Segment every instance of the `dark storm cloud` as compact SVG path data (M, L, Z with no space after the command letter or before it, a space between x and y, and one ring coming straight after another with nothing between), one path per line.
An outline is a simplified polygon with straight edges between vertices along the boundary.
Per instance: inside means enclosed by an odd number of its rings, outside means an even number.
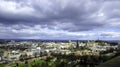
M53 22L55 21L59 23L67 23L69 22L75 25L76 25L77 29L69 28L67 29L75 30L87 30L92 29L99 26L102 26L102 24L92 20L93 19L89 19L89 16L100 9L97 8L101 6L95 2L81 0L82 1L76 0L74 2L71 0L72 1L66 0L68 1L60 0L62 1L57 0L53 0L51 1L47 0L42 2L43 1L35 0L34 2L30 0L23 1L21 0L5 0L6 2L9 1L7 2L12 2L20 5L16 6L15 5L15 9L21 10L20 9L25 6L26 6L33 9L34 11L35 12L30 12L32 13L26 15L26 13L25 15L23 10L23 14L16 13L7 11L4 11L4 9L1 9L0 12L1 12L0 15L0 21L4 23L2 24L16 24L20 23L25 24L27 23L32 24L38 24L42 25L40 24L47 25L56 25ZM25 5L29 3L30 3L29 5ZM50 5L47 4L51 3L50 4ZM33 13L36 12L35 14ZM39 16L42 15L44 16ZM83 27L86 26L88 27ZM66 29L68 28L64 28ZM27 9L26 10L27 12Z
M6 37L7 35L11 37L15 35L15 36L20 36L20 37L22 36L24 38L26 36L29 37L30 35L31 37L34 36L34 37L37 37L37 36L42 35L44 34L44 37L43 38L50 35L48 33L44 32L44 29L45 31L48 31L53 33L50 33L53 37L56 37L56 36L53 36L53 34L55 35L63 34L63 35L60 35L63 36L63 37L66 36L67 38L68 36L74 36L80 33L80 32L84 32L84 31L93 31L93 30L96 30L101 28L106 28L107 27L107 29L112 28L113 26L116 27L116 25L118 26L118 24L120 24L120 23L118 19L120 18L120 4L119 4L120 2L119 0L0 0L0 25L2 26L0 28L1 31L0 32L1 35L3 35L2 33L11 33L9 35L8 34L4 34ZM85 34L84 35L78 35L82 37L83 36L84 37ZM68 33L71 33L70 35L68 35ZM64 34L67 33L65 36ZM24 36L24 34L27 34ZM74 34L74 35L71 35L71 34ZM104 35L101 35L101 36L104 36ZM29 32L30 30L31 32ZM53 32L55 32L55 34ZM63 33L64 31L65 33ZM77 34L76 34L77 31ZM96 33L96 32L93 32Z

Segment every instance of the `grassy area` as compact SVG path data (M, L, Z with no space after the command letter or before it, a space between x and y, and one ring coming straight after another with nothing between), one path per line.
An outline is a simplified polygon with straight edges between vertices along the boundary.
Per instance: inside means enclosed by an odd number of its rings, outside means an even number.
M0 67L5 67L5 65L4 64L0 64Z
M18 65L14 63L13 65L15 65L15 67L36 67L41 66L44 61L42 60L36 60L29 62L27 61L23 63L19 63Z
M36 60L22 62L17 64L18 63L13 63L9 66L12 67L43 67L47 66L52 67L56 67L55 65L55 61L54 63L53 58L48 60L44 59L34 59Z
M118 56L112 59L107 61L108 62L103 63L97 67L120 67L120 56Z
M119 65L120 61L120 56L117 57L112 59L104 63L105 64L114 64L118 63Z

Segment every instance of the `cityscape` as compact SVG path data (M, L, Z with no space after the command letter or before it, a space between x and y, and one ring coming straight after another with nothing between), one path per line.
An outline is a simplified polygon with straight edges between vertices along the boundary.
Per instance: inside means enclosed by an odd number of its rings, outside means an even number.
M120 43L118 42L112 42L97 40L79 41L81 40L49 40L31 41L33 40L25 41L20 41L8 40L3 41L2 39L0 46L0 61L1 67L97 67L95 66L102 67L107 67L103 65L109 65L105 62L107 62L112 59L118 57L116 58L120 58ZM119 61L118 59L118 63L113 62L119 66Z
M120 67L120 0L0 0L0 67Z

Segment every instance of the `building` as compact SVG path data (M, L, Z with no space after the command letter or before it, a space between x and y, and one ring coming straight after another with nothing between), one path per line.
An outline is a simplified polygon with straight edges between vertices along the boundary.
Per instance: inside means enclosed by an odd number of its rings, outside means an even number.
M1 50L0 55L0 62L3 58L3 52Z
M14 50L10 52L8 58L11 60L19 60L19 58L21 54L19 51L20 50Z

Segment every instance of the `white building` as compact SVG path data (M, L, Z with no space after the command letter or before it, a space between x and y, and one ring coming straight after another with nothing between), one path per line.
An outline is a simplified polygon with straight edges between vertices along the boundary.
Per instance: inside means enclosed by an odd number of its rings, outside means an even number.
M10 52L8 58L12 60L19 60L20 55L21 55L18 49L17 51L14 50Z
M37 48L28 49L24 51L27 55L28 56L34 57L35 56L40 56L40 54L42 51L40 47L35 47Z

